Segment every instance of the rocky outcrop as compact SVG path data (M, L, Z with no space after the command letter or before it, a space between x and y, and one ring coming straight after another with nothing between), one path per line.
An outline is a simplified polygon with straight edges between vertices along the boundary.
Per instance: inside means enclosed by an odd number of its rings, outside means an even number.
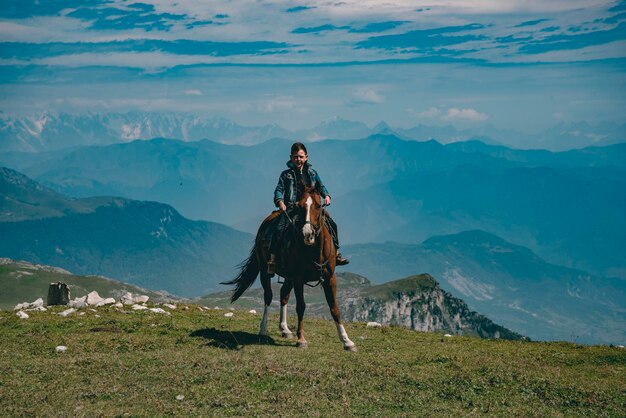
M348 321L378 322L384 325L396 325L420 331L431 332L439 331L457 335L472 335L487 338L520 339L524 337L492 322L487 318L469 309L461 299L455 298L441 289L438 283L429 275L423 274L369 288L360 297L346 298L342 304L342 315Z

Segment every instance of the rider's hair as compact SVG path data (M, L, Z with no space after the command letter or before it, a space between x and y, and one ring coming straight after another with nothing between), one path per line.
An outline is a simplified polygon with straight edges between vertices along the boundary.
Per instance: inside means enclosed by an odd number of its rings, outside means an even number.
M291 147L291 155L293 155L297 154L297 152L301 150L304 151L305 155L308 155L306 147L303 143L299 142L295 142Z

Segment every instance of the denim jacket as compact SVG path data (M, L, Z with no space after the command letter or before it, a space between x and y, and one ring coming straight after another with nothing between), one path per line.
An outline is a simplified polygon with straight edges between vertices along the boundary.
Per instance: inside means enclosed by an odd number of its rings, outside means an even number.
M274 194L274 202L277 207L278 205L278 201L281 200L288 206L297 203L297 195L295 167L291 161L287 161L287 165L289 168L281 173ZM303 176L306 169L311 183L307 185L313 187L318 190L318 191L323 198L329 195L328 191L323 184L321 179L317 173L308 162L305 162L303 169Z

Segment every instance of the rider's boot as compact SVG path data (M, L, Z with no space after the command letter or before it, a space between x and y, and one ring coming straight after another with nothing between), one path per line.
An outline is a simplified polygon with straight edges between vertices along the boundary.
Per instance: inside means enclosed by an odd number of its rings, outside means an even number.
M337 252L336 259L336 265L345 265L349 264L350 261L348 259L344 258L340 252Z

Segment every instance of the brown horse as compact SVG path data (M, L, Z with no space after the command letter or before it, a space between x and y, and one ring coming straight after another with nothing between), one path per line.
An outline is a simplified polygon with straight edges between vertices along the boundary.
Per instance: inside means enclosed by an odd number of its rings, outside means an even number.
M293 336L287 325L287 305L292 288L296 297L296 309L298 317L297 346L303 348L309 345L304 337L303 318L306 306L303 293L305 284L313 282L321 283L332 316L335 321L340 340L346 350L356 351L356 346L349 338L342 323L336 297L336 280L335 271L337 251L325 221L326 212L321 204L321 197L314 188L306 188L301 199L296 205L295 215L290 220L290 231L295 237L285 251L282 260L276 267L276 273L286 279L280 291L280 322L279 329L283 337L289 338ZM266 230L278 216L288 216L276 210L264 220L259 229L249 258L244 262L239 275L231 281L222 283L228 285L236 285L231 302L235 301L253 284L260 273L264 294L264 311L260 326L260 337L268 336L267 326L269 311L273 296L271 286L271 275L267 273L267 261L269 257L269 251L264 243Z

